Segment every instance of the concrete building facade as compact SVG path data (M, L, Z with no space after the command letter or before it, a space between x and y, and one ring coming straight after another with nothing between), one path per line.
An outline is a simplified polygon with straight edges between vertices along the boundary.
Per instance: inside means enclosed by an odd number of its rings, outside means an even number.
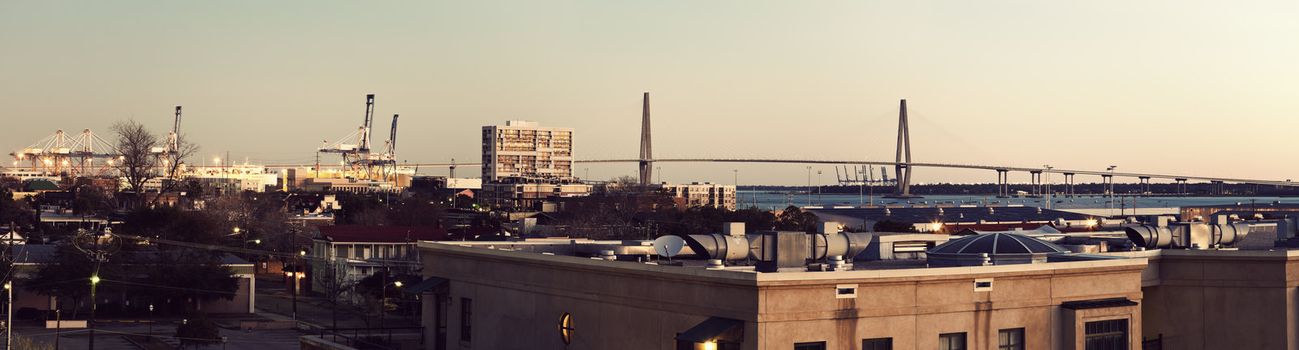
M759 273L746 266L711 268L565 256L577 248L570 244L557 244L555 253L538 253L538 247L515 247L509 242L448 243L420 242L425 277L446 281L425 297L425 323L430 349L731 349L762 350L795 349L933 349L945 345L952 349L1084 349L1087 341L1107 341L1123 348L1139 348L1142 333L1141 274L1146 265L1146 258L1111 259L990 266L930 268L922 265L903 268L876 266L863 262L851 270L841 271Z
M573 157L573 128L543 127L537 123L525 121L508 121L503 125L491 125L482 127L482 178L486 181L496 182L513 178L530 179L545 179L557 181L571 181L573 177L572 167Z
M671 184L665 183L658 185L663 191L675 197L684 199L686 206L691 207L707 207L731 210L735 210L737 206L736 201L736 186L715 184L707 182L702 183L696 182L688 184Z

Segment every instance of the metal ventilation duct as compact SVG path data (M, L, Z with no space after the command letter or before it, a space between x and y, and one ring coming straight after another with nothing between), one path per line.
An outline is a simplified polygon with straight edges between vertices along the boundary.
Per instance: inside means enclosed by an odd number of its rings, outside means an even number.
M1231 246L1242 241L1248 234L1251 226L1245 222L1208 224L1199 222L1179 222L1169 224L1168 226L1142 225L1126 226L1124 230L1128 237L1136 246L1148 249L1177 248L1205 248L1227 246Z
M824 260L836 256L851 260L867 248L873 236L869 233L826 233L808 234L800 232L778 232L770 231L745 236L713 234L703 235L686 235L682 236L689 247L702 259L719 259L725 261L734 261L748 259L771 262L780 257L791 264L797 259L798 265L788 267L800 267L808 261ZM778 244L782 240L787 244Z

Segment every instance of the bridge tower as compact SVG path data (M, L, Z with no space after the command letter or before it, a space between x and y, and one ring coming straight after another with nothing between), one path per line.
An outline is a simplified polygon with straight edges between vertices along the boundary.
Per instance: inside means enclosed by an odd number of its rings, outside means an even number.
M650 110L649 92L643 92L643 98L642 125L640 145L639 172L639 184L643 186L648 186L652 181L653 163L651 133Z
M895 181L897 182L897 197L911 197L910 191L911 169L909 166L912 161L909 138L909 131L906 100L902 99L900 102L900 108L898 128L898 135L896 153Z

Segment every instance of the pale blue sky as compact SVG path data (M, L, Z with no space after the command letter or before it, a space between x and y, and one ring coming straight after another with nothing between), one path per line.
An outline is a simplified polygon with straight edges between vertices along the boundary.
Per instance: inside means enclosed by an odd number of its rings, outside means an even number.
M309 162L322 139L336 140L360 124L364 93L378 94L376 133L386 136L390 115L401 113L400 156L413 162L479 159L479 126L516 118L575 128L578 158L628 158L637 155L640 93L652 92L657 157L810 157L828 159L892 159L897 99L910 100L915 161L1095 168L1117 163L1121 170L1173 172L1256 178L1299 178L1292 143L1299 119L1299 1L1277 1L889 1L691 1L349 2L0 1L0 148L18 149L57 129L106 131L112 121L134 117L161 132L169 128L173 105L185 105L185 131L211 155L228 151L237 159ZM741 182L804 184L806 171L800 165L740 165ZM663 164L664 181L732 181L732 165ZM916 181L992 182L993 173L919 169ZM593 179L635 173L634 164L590 166Z

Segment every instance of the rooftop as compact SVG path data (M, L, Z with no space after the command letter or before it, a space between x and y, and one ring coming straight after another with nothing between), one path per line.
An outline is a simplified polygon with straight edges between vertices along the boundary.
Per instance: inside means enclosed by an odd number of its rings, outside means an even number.
M426 240L434 241L447 239L447 233L445 229L429 226L378 226L356 225L335 225L333 226L319 226L320 239L338 243L342 242L355 243L405 243Z
M644 262L618 260L616 261L558 253L537 251L538 242L515 245L511 242L442 242L422 241L417 244L424 254L438 254L512 260L520 264L536 264L563 265L567 268L605 270L609 273L637 275L673 274L677 278L704 280L745 285L799 281L829 281L859 279L927 278L942 279L965 275L981 275L1005 273L1034 273L1051 274L1061 270L1104 268L1123 268L1142 269L1146 264L1146 259L1142 257L1045 263L985 266L928 267L921 261L875 261L854 263L854 270L832 271L785 271L773 273L757 273L752 266L727 266L721 269L705 267L701 261L676 259L670 265L665 258ZM530 245L534 250L518 249Z
M839 208L807 209L813 213L819 215L833 215L865 220L882 221L886 220L903 223L956 222L1046 222L1060 219L1067 220L1090 220L1092 216L1072 212L1034 207L1014 206L997 206L995 207L920 207L898 208Z

